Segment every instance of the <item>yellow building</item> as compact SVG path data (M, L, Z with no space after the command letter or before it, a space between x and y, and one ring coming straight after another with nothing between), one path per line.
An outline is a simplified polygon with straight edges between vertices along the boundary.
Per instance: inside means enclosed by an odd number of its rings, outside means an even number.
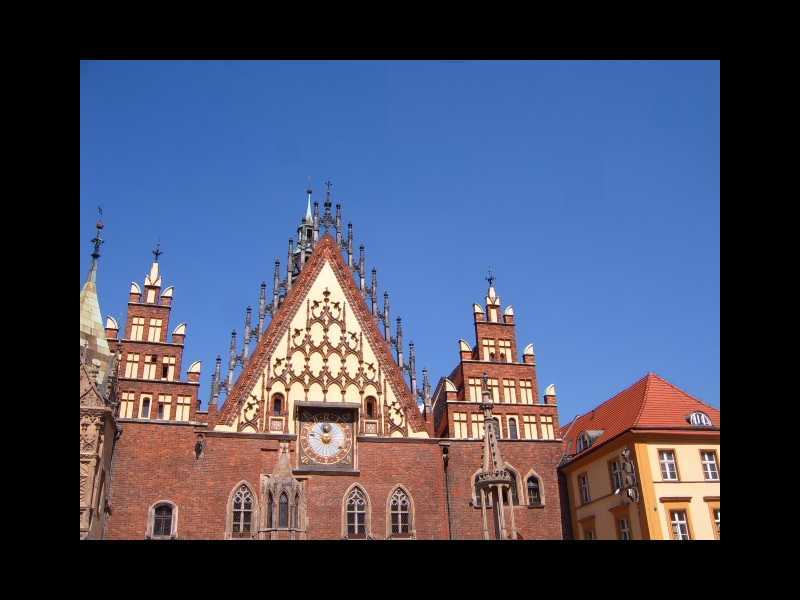
M562 428L561 435L565 443L565 457L559 469L567 487L572 538L580 539L719 539L720 491L720 411L689 395L657 375L650 373L622 392Z

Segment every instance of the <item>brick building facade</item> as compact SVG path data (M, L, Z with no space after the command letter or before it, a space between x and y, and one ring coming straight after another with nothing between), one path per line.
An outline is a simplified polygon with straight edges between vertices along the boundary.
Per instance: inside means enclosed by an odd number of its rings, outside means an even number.
M562 515L557 468L563 454L554 386L539 397L534 350L530 344L519 355L512 307L503 308L490 277L485 305L473 305L474 344L460 340L458 366L432 390L426 370L418 390L414 348L404 346L400 318L392 331L388 293L379 307L376 270L367 277L363 244L358 261L354 260L352 226L343 229L339 204L333 213L329 188L322 209L310 199L295 240L290 240L285 272L276 260L271 301L263 283L255 322L249 308L241 341L233 332L226 374L217 356L207 410L200 410L200 362L191 362L182 378L187 327L184 322L169 330L174 288L163 288L158 249L142 287L132 283L124 328L109 316L102 334L115 361L115 393L109 399L115 425L120 431L110 462L109 513L96 537L107 539L390 539L562 539Z

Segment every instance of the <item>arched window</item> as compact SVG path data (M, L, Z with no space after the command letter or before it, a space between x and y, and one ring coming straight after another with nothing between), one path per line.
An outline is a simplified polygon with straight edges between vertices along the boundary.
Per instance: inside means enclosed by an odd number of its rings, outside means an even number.
M153 539L171 539L176 537L177 529L177 507L174 503L165 500L156 503L150 507L148 514L148 518L147 537Z
M288 498L285 492L281 494L279 500L279 509L278 528L288 528L289 510L288 502Z
M293 515L292 519L293 523L293 527L297 529L301 529L299 521L299 509L300 497L299 493L297 493L294 500L293 509Z
M233 508L232 537L250 537L252 534L252 524L253 506L254 502L252 494L246 485L241 485L234 497Z
M698 411L689 415L688 419L691 425L696 426L702 426L709 427L714 426L708 415L702 412Z
M362 538L366 537L366 526L367 500L363 491L356 486L347 496L346 505L347 538Z
M369 418L375 418L375 399L369 396L366 400L366 416Z
M538 478L534 476L530 476L527 481L527 486L528 504L531 506L536 506L541 505L541 501L540 484Z
M266 524L267 528L273 528L273 502L274 504L273 496L271 492L269 492L267 500L267 519Z
M508 419L509 439L518 439L518 435L516 419L512 418Z
M411 531L411 522L410 501L406 493L401 488L397 488L392 495L390 501L391 535L401 537L409 535Z
M517 477L514 471L510 469L507 469L511 477L510 490L511 488L511 496L513 505L519 505L519 500L517 486ZM503 491L503 503L507 505L508 503L508 496L506 488L504 486Z
M273 397L273 412L276 414L280 414L282 410L283 398L281 394L275 394Z

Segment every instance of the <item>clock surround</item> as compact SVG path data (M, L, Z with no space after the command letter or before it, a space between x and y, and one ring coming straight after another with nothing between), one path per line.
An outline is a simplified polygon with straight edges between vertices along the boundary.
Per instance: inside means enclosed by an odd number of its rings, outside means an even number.
M356 434L360 405L352 403L330 402L295 402L295 417L297 424L297 450L298 464L294 471L298 473L311 472L344 473L352 474L357 472L357 443Z

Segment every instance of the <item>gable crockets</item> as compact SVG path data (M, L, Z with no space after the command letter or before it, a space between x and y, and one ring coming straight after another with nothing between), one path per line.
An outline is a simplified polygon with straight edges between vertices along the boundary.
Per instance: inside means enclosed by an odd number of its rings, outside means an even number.
M429 433L398 365L393 359L389 343L379 332L376 319L353 280L353 274L341 256L338 244L329 234L320 239L297 278L232 389L217 422L217 428L226 430L286 432L292 416L287 410L294 400L331 402L332 406L341 401L362 403L369 395L380 398L383 435L427 437ZM272 398L281 394L287 400L281 413L275 413ZM245 420L250 424L246 428L239 427Z

